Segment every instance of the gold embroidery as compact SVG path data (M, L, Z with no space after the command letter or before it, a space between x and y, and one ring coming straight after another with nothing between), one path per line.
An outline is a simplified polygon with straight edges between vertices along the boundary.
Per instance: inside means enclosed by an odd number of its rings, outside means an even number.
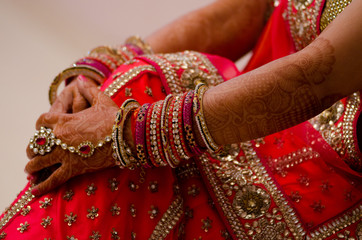
M290 28L290 32L294 42L295 48L298 51L304 48L316 38L318 33L317 28L317 20L322 1L323 0L315 0L313 4L313 0L289 0L287 10L287 18Z
M320 22L320 31L323 31L337 16L340 13L344 10L344 8L348 6L352 1L353 0L327 0L326 3L325 7L322 14Z
M171 204L167 210L157 224L149 240L158 240L165 239L166 237L179 221L183 212L183 200L181 197L177 197Z
M23 195L19 197L18 201L11 206L5 213L1 219L0 222L0 231L16 214L16 213L20 212L22 208L26 206L34 197L35 196L31 194L32 187L29 187L27 191L25 191Z
M253 219L258 218L264 215L268 211L271 201L269 194L260 187L253 185L242 186L241 190L237 191L234 198L233 202L233 206L239 216L244 219Z
M122 74L118 74L118 75L112 83L106 88L104 92L107 96L111 97L116 93L118 92L120 88L122 88L126 83L135 78L139 75L145 71L156 72L155 68L153 66L149 66L148 65L144 66L141 66L135 67L126 72Z

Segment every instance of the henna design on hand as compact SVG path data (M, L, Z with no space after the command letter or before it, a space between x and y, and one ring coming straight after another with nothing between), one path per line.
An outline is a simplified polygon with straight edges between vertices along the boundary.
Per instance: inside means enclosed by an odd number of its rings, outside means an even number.
M70 114L52 111L41 115L37 122L37 130L42 126L52 128L56 137L69 145L76 146L85 141L88 140L95 144L104 139L106 136L111 134L113 124L118 108L116 104L93 84L89 81L82 80L77 83L79 92L91 107L76 113ZM42 194L60 185L72 177L85 173L95 171L109 167L115 166L115 162L112 156L112 152L111 143L106 143L103 147L95 149L94 154L90 157L84 158L74 153L64 150L59 146L55 147L53 151L43 156L37 155L32 158L26 166L26 171L35 177L34 182L38 184L36 187L37 194ZM45 177L45 179L43 173L48 171ZM52 167L54 172L49 171ZM26 151L30 152L30 148ZM39 176L43 174L43 178Z
M317 39L312 45L303 51L268 64L253 71L208 90L205 94L204 100L205 118L211 133L217 143L222 144L228 144L252 139L263 136L282 130L300 123L307 120L322 111L326 104L325 100L321 100L315 87L322 84L326 81L328 76L332 71L335 60L333 46L325 39Z

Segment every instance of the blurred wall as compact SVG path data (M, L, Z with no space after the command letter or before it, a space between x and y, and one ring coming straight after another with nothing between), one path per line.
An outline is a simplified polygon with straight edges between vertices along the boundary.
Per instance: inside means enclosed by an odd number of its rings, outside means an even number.
M161 26L186 13L212 2L212 0L184 0L180 1L158 0L137 0L133 1L109 0L104 1L88 0L66 0L58 1L36 0L29 1L23 0L1 0L0 5L0 107L1 114L0 121L0 213L11 203L26 183L26 175L23 170L27 160L25 153L26 145L33 134L36 120L39 115L49 109L47 94L49 84L57 73L68 66L75 60L83 56L92 48L99 45L114 45L122 42L126 37L136 34L146 36Z

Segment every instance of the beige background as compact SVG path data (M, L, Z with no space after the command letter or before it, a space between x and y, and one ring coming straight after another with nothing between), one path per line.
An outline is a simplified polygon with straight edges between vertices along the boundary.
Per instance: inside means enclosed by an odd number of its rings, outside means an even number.
M47 96L48 87L53 78L58 72L67 67L75 60L83 56L92 48L99 45L114 45L123 41L126 37L136 34L146 36L158 28L189 11L212 2L212 0L184 0L180 1L160 0L136 0L132 1L110 0L105 1L95 0L64 0L60 1L38 0L0 0L0 72L1 76L0 95L0 149L1 153L0 164L0 213L4 210L13 200L26 183L26 175L23 170L27 160L24 150L30 137L34 132L34 125L37 118L42 112L46 112L49 107Z
M136 0L132 1L110 0L105 1L89 0L64 0L60 1L38 0L0 0L0 72L1 76L0 95L0 109L1 113L0 122L0 213L10 204L26 183L26 175L23 170L27 160L25 153L26 146L35 129L34 125L38 116L49 109L47 94L49 85L55 75L74 61L83 56L92 48L99 45L114 45L122 42L126 37L136 34L146 36L165 24L182 15L192 10L211 3L213 0L184 0L180 1L160 0Z

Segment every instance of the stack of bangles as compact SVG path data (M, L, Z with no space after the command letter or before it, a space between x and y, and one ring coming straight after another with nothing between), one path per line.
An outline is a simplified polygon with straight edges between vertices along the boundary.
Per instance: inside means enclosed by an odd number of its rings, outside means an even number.
M54 103L57 97L57 91L60 84L65 81L68 85L76 76L81 75L92 79L99 84L102 84L104 80L110 76L112 72L118 68L121 65L139 55L148 54L152 53L150 46L138 36L132 36L126 40L124 44L115 48L107 46L101 46L91 50L87 56L77 61L70 67L64 70L56 76L51 85L49 91L49 101L51 105Z
M159 101L152 104L147 103L141 106L136 100L129 99L124 102L118 111L112 133L114 157L118 166L125 168L145 167L145 168L165 166L169 165L174 168L179 165L182 160L186 160L193 156L200 155L206 150L198 145L195 140L192 126L195 121L207 149L214 153L219 153L223 148L215 143L207 127L203 113L202 100L203 96L207 89L206 84L198 84L195 89L178 96L168 95L163 101ZM130 119L136 153L133 153L124 139L124 127L127 119Z

